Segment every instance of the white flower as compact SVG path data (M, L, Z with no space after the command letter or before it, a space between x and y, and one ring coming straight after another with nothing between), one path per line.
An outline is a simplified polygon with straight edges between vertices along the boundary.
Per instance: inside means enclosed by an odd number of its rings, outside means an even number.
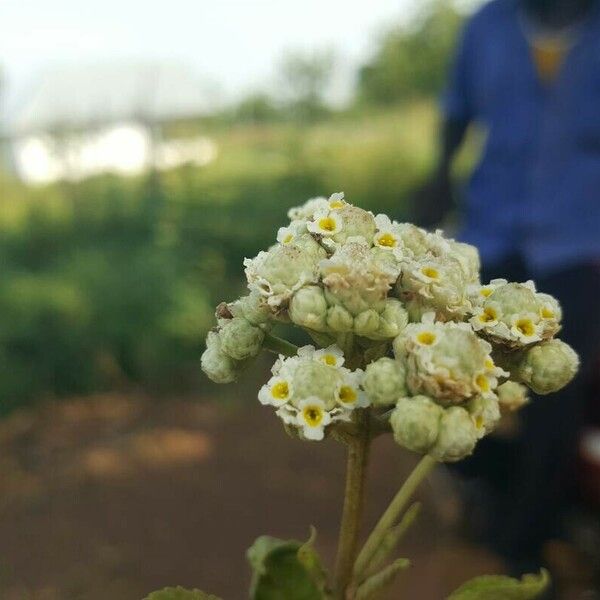
M491 356L487 356L484 361L485 371L492 376L496 378L503 377L507 378L510 377L510 373L504 370L500 367L495 364Z
M508 283L507 279L498 279L500 278L491 280L488 284L484 285L475 286L474 291L483 299L488 298L495 290L495 289Z
M301 401L298 406L298 411L295 424L302 429L303 436L309 440L322 440L324 436L324 429L331 421L331 416L325 409L325 405L323 401L316 397L310 397Z
M282 244L287 244L293 242L296 237L296 233L292 227L282 227L278 229L277 237L277 241Z
M541 340L541 327L539 323L539 316L533 313L529 313L521 315L518 314L513 316L511 320L511 327L510 331L514 338L525 344L536 342Z
M473 385L475 389L479 392L481 396L486 397L494 395L493 391L497 386L497 380L491 373L486 370L483 370L476 374L473 379Z
M434 282L437 283L442 280L443 274L438 264L431 262L426 262L412 272L413 276L417 279L425 283L430 283Z
M293 394L291 380L277 375L272 377L267 384L263 385L259 392L258 397L261 404L279 407L287 403Z
M500 305L494 302L488 302L483 306L479 306L475 308L473 317L470 320L474 330L477 331L488 328L492 328L497 326L502 315Z
M307 227L310 232L324 236L332 236L340 232L343 227L343 218L335 211L325 210L323 211L319 211L314 214L313 220L307 223Z
M313 358L320 361L324 362L326 365L334 367L341 367L344 363L344 356L343 351L339 347L335 345L328 346L329 347L315 351Z
M373 241L374 245L387 250L398 250L403 244L398 224L392 221L386 215L380 214L375 217L375 222L377 229Z
M443 329L434 322L434 313L430 312L424 314L420 323L412 324L408 326L406 331L415 344L422 347L434 347L439 341L442 334L443 336Z
M338 210L345 207L347 203L344 198L344 192L338 192L332 194L329 198L328 205L331 210Z
M370 404L367 396L361 388L362 381L364 377L364 373L361 369L353 372L343 368L344 376L342 381L336 392L336 400L341 407L348 409L352 409L358 407L365 407Z

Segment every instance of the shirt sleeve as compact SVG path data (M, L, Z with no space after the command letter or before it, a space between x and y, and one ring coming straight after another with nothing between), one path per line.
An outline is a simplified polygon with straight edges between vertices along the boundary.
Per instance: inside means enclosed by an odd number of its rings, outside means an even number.
M474 22L472 19L466 26L463 31L458 44L456 54L450 72L448 84L442 97L441 104L442 112L447 119L466 121L471 121L476 115L474 97L474 71L476 52L474 40Z

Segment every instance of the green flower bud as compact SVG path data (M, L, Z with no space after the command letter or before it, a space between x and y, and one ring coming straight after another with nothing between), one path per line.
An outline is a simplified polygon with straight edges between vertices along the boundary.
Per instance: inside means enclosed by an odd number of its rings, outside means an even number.
M338 243L344 243L348 238L358 236L362 237L366 240L372 240L376 230L374 217L371 213L353 205L347 204L334 212L341 217L343 224L342 230L333 236L333 240Z
M401 362L388 358L382 358L369 364L366 369L363 384L364 390L374 406L389 406L395 404L399 398L407 395L405 366Z
M469 413L462 407L454 406L446 409L440 421L439 432L436 442L428 453L437 460L443 462L454 462L462 459L471 454L476 444L478 437L478 431Z
M478 249L472 245L452 240L449 240L450 250L450 256L458 261L463 271L467 283L473 283L479 280L479 274L481 265L479 253Z
M365 337L369 337L377 332L380 322L379 314L373 309L362 311L354 320L354 332Z
M397 268L391 268L389 263L378 259L370 250L369 244L363 238L351 238L337 249L330 259L321 261L319 265L325 288L325 295L329 305L341 305L354 316L366 310L374 309L383 303L391 286L396 280L398 273Z
M409 324L404 331L394 342L395 357L407 360L407 384L412 394L424 393L445 404L457 404L479 393L490 393L497 384L495 374L491 372L490 345L478 337L466 324L444 323L435 323L425 319L421 324Z
M293 296L290 302L289 311L289 315L292 321L300 326L317 331L326 331L327 304L322 289L317 286L307 286L297 291Z
M266 297L269 305L276 308L288 300L292 293L304 285L316 282L318 278L317 271L317 262L326 255L325 249L320 248L318 253L308 251L294 242L291 243L273 246L268 252L261 252L253 259L245 259L244 264L250 291L255 291Z
M390 419L395 441L400 445L415 452L426 453L437 440L440 428L440 422L444 414L444 410L430 399L425 396L416 396L411 398L404 397L399 399Z
M380 320L379 327L375 335L379 339L388 339L395 338L400 332L404 330L408 323L408 313L400 301L394 298L388 298L385 302L385 306L380 316Z
M226 305L230 312L234 317L244 317L251 325L262 325L268 322L272 314L263 296L256 292L254 292L248 295L243 296L234 302Z
M472 308L467 296L467 280L460 262L449 256L443 257L425 257L418 260L409 260L405 262L401 276L397 282L395 290L400 299L407 302L419 300L421 306L436 313L440 317L449 319L464 316Z
M221 344L219 334L211 330L208 334L206 342L206 349L202 355L201 360L201 368L211 380L217 383L230 383L236 380L238 375L236 362L221 351Z
M292 402L294 406L298 407L301 400L312 397L319 397L325 404L326 410L330 410L336 406L336 392L342 381L342 376L338 370L333 369L325 364L317 361L301 361L294 370L292 380L294 395Z
M261 328L250 324L244 317L235 317L227 321L223 319L219 333L221 345L221 351L237 361L241 361L258 355L261 349L265 334Z
M527 387L514 381L509 380L499 385L496 391L501 409L506 411L513 412L519 409L529 402L528 391Z
M481 330L484 335L496 343L511 349L517 349L538 342L543 338L545 326L540 316L540 307L537 299L533 282L521 283L510 283L495 285L491 288L482 287L480 291L492 289L481 305L474 310L474 316L469 320L476 331Z
M346 309L339 305L334 305L328 309L327 316L327 326L335 332L340 332L340 333L352 331L354 323L353 317Z
M295 237L292 244L308 255L313 257L316 261L323 259L325 255L324 251L321 245L315 240L313 236L307 233Z
M557 339L542 342L526 350L517 369L517 378L528 385L533 391L539 394L547 394L557 391L567 385L573 378L577 372L579 365L579 359L575 351L567 344Z
M410 223L402 223L398 225L400 236L405 247L417 258L430 252L430 244L428 238L429 235L427 231L416 226Z

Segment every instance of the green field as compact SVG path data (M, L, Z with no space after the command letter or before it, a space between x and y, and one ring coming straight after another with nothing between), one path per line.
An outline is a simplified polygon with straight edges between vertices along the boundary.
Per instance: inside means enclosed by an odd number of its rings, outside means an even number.
M406 220L411 219L410 196L431 166L436 116L432 103L416 102L401 107L336 114L324 122L302 127L288 123L253 125L196 125L217 143L219 157L205 168L185 168L128 180L107 175L75 184L65 182L44 188L28 188L4 178L0 203L0 256L4 270L0 286L0 396L4 412L16 404L45 395L56 396L110 388L135 381L155 391L195 389L200 380L198 361L206 331L212 324L212 307L220 300L237 295L242 287L242 259L271 244L288 208L314 196L342 190L353 203Z

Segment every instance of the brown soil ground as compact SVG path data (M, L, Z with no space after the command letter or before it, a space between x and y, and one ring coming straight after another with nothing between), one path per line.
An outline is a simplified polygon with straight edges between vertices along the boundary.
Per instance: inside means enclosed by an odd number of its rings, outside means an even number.
M174 584L205 589L228 600L246 599L249 574L244 551L259 534L267 533L281 537L307 538L310 523L319 529L317 545L328 564L332 562L342 498L344 459L343 449L332 442L307 444L286 437L276 416L254 402L244 407L193 398L159 401L137 394L95 396L56 403L50 402L17 412L0 423L0 599L7 600L139 600L152 590ZM458 541L449 526L458 508L447 479L441 471L421 490L425 510L399 551L413 560L413 568L403 576L404 599L439 600L468 577L485 572L501 572L501 564L478 549ZM365 528L374 522L414 462L387 439L376 441L372 454Z

